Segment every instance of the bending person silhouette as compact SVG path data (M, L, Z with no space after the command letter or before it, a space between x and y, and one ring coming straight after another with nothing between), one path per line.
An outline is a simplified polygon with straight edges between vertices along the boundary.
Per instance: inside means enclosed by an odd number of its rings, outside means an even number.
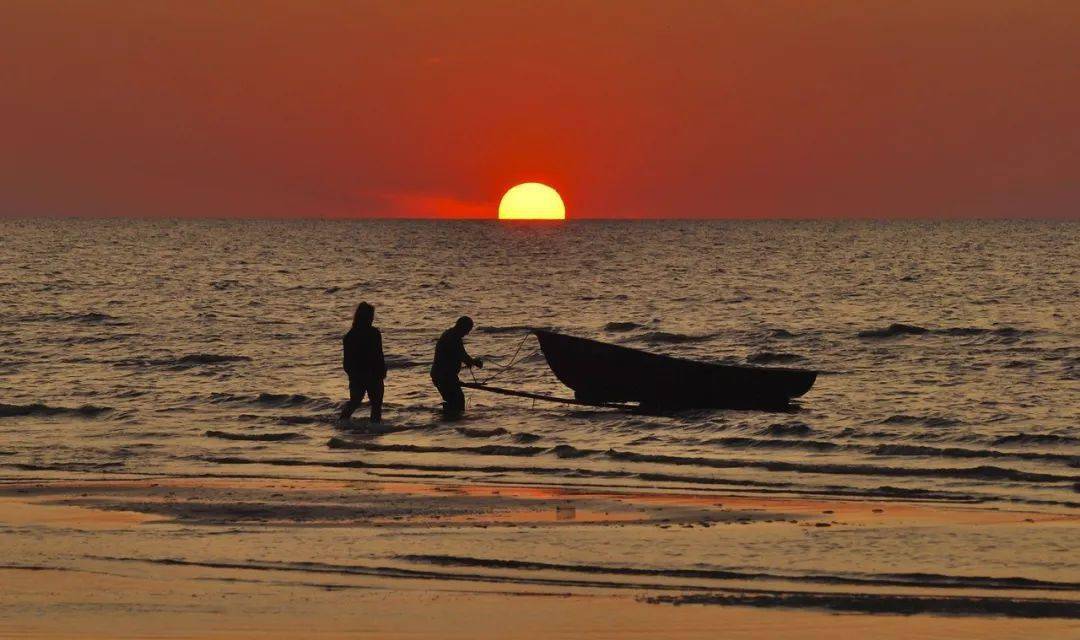
M463 339L472 329L475 323L467 316L462 316L456 322L454 326L443 332L436 345L434 360L431 370L431 376L434 384L444 401L444 415L449 418L461 417L465 407L465 400L460 381L458 377L463 364L472 367L482 368L483 364L481 360L469 356L464 347Z
M371 406L371 422L380 422L384 390L384 379L387 373L380 330L373 326L374 310L373 305L363 302L357 306L351 328L343 337L343 367L349 378L350 399L343 405L339 419L346 422L361 404L366 392Z

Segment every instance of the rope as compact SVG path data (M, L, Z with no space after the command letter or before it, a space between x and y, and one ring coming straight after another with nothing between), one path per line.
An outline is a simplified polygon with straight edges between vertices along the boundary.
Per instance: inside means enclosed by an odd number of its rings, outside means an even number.
M505 366L499 371L483 381L484 385L502 375L518 364L531 357L541 352L542 351L538 349L527 354L515 362L513 361L509 364Z
M498 358L487 356L484 358L494 362L501 369L482 381L477 380L474 368L469 365L468 369L471 377L474 384L486 384L498 377L502 375L521 362L541 352L541 349L537 349L519 359L518 356L524 344L532 332L524 334L508 364L500 366L497 362ZM467 396L466 401L466 407L468 407L470 402ZM533 404L535 408L535 399Z
M486 384L493 380L497 377L504 374L519 363L518 356L522 348L531 334L527 333L522 338L510 359L510 362L505 365L497 365L501 369L487 378L482 383ZM533 355L530 354L521 359L522 360Z
M477 380L473 367L468 368L474 384L486 384L504 374L518 364L526 359L541 352L540 348L523 356L519 360L518 356L530 334L527 333L519 343L508 363L504 365L497 364L498 358L488 357L486 359L496 362L496 366L499 367L499 370L483 380Z

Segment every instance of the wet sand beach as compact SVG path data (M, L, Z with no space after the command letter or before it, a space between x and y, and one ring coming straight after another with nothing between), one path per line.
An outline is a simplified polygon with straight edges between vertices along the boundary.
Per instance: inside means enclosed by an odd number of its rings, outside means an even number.
M1076 516L1056 509L1010 509L887 500L868 501L696 492L602 490L586 488L418 481L334 481L300 477L237 477L50 479L9 481L0 485L0 531L6 552L0 601L0 634L4 637L157 637L415 637L654 637L712 637L722 627L728 637L767 637L783 628L785 637L815 637L821 633L871 633L878 637L1073 637L1080 628L1080 591L1073 556L1080 527ZM949 563L981 553L1028 570L979 576Z

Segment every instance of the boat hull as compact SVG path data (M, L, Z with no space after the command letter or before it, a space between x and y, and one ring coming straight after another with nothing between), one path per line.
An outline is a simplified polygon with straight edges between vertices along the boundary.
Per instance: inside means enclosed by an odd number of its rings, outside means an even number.
M577 399L589 402L637 402L649 408L762 408L781 407L807 392L814 383L818 372L796 369L725 365L701 362L652 353L544 330L534 330L550 367L559 380L574 391Z

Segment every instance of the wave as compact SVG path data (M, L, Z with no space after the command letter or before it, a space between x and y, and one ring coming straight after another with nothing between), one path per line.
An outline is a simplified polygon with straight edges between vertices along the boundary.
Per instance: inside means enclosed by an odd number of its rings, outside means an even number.
M63 337L54 341L58 344L67 345L81 345L98 344L108 342L125 340L136 336L138 334L131 334L111 333L106 335L76 336Z
M989 449L974 449L955 447L934 447L930 446L888 443L878 445L844 444L823 440L782 439L745 437L722 437L705 440L701 444L737 449L790 449L814 451L854 451L876 456L889 457L938 457L963 459L980 458L1007 458L1031 460L1047 460L1069 464L1080 461L1080 456L1066 454L1016 451L1001 451Z
M73 462L43 463L5 463L1 466L27 471L64 471L87 472L103 471L110 469L114 469L125 466L124 462L113 461L96 463L90 462Z
M1032 332L1011 327L1001 327L992 329L975 327L955 327L936 330L933 332L943 335L961 336L984 335L993 335L1007 337L1029 334Z
M198 353L196 354L190 354L171 359L166 359L159 361L162 364L169 364L181 366L194 366L206 364L215 364L246 361L251 361L252 357L237 355L231 355Z
M245 441L266 441L273 442L308 439L305 435L293 432L245 434L214 430L207 430L204 435L208 437L230 440Z
M150 367L165 367L175 370L179 370L208 365L214 365L238 362L251 361L251 357L239 355L195 353L175 357L163 358L135 358L119 360L112 363L117 366Z
M292 407L308 405L321 405L327 401L314 398L301 394L283 394L267 393L263 392L258 394L251 402L255 404L278 407Z
M327 424L331 424L336 423L338 416L335 414L325 414L321 415L287 415L273 416L272 420L278 424L287 426L294 425Z
M572 459L586 457L599 452L596 450L579 449L570 445L564 444L560 444L550 449L549 452L562 459Z
M1000 365L1003 368L1011 369L1028 368L1033 368L1039 365L1035 361L1025 360L1012 360Z
M63 415L90 418L98 417L116 411L112 408L87 405L83 405L79 407L63 407L53 406L37 403L22 405L0 403L0 417L47 416Z
M316 409L326 409L335 408L338 404L325 397L313 397L302 394L285 394L261 392L254 396L218 392L210 394L210 402L216 404L241 404L277 408L291 408L304 407Z
M394 370L424 366L429 363L415 361L404 357L390 355L385 358L387 369Z
M919 326L900 323L894 323L883 329L874 329L861 331L857 333L857 337L864 338L882 338L893 337L903 335L921 335L929 332L929 329Z
M1080 438L1076 437L1051 434L1035 434L1020 433L1012 435L997 437L993 442L994 445L1042 444L1052 445L1061 444L1080 444Z
M323 288L323 293L332 294L344 291L353 291L362 288L366 283L356 283L351 285L335 286L331 286ZM312 287L316 289L319 287Z
M958 447L946 447L942 448L918 445L896 444L882 444L864 449L873 455L886 456L917 456L963 458L1011 458L1033 460L1049 460L1070 463L1080 460L1080 456L1064 454L1033 452L1020 452L962 448Z
M660 331L654 331L643 334L637 338L641 340L653 344L677 344L703 342L714 338L716 334L705 334L699 335Z
M1031 334L1031 331L1010 327L983 328L979 327L950 327L933 329L917 325L901 323L893 323L887 327L860 331L856 335L861 338L887 338L905 335L917 335L930 334L948 336L974 336L989 335L1006 338L1011 338Z
M210 282L211 287L217 290L225 290L237 288L249 288L252 286L235 279L224 279L220 280Z
M610 332L624 332L642 328L645 326L634 322L609 322L604 326L604 330Z
M879 421L875 424L902 425L919 424L930 427L946 427L959 425L964 423L957 419L939 416L920 416L904 414L898 414L890 416Z
M327 443L328 448L339 449L349 449L380 452L437 453L461 453L481 455L508 456L533 456L547 451L547 447L527 447L508 445L486 445L471 447L459 447L428 445L394 444L385 444L370 442L361 442L332 437Z
M461 473L490 473L494 474L523 473L570 478L582 477L597 478L632 478L638 475L631 472L618 470L588 470L564 467L528 467L493 465L478 466L445 464L394 463L369 462L361 460L329 461L318 461L295 458L271 458L259 459L236 456L193 456L192 459L218 464L257 465L286 466L290 467L303 466L354 469L381 469ZM360 448L354 443L338 439L331 439L346 443L346 448Z
M32 314L21 317L19 321L28 322L68 322L86 324L127 324L122 322L117 318L101 312L58 312L54 313L46 313Z
M1080 380L1080 358L1071 358L1063 362L1063 379L1068 380Z
M763 351L752 354L747 357L747 362L754 364L760 364L783 363L793 362L805 360L805 357L797 354L778 352Z
M286 426L321 424L331 424L336 423L338 417L337 413L330 413L310 415L269 415L244 413L236 416L238 420L249 422L265 422L267 421Z
M1075 601L1066 600L973 596L929 596L795 592L773 594L725 593L647 596L644 601L656 604L707 604L733 606L808 608L867 613L974 615L996 615L1027 618L1080 618L1080 608Z
M395 560L427 565L428 569L396 566L330 563L307 561L201 560L161 557L121 557L96 555L95 560L247 571L271 571L420 580L463 581L474 583L539 585L557 587L648 590L652 592L678 590L678 595L649 595L644 601L660 604L703 604L772 607L806 607L878 613L931 613L991 615L1037 618L1078 618L1080 614L1075 601L1038 597L975 595L910 595L904 594L795 591L720 585L712 589L699 584L676 584L663 579L671 577L701 580L760 579L768 574L682 569L644 569L485 559L450 556L400 555ZM831 584L838 580L847 585L847 576L811 575L801 581ZM991 585L990 589L1018 587L1012 585L998 586L990 579L955 577L959 580ZM872 578L851 581L851 587L878 583ZM496 570L494 573L464 572L463 568ZM1045 583L1047 590L1065 590L1057 583ZM641 582L642 577L662 579L651 584ZM880 582L912 583L885 577ZM457 567L457 571L438 570L437 567ZM567 577L559 577L551 572L571 574Z
M723 437L705 440L702 444L711 445L716 445L733 448L759 448L782 449L804 449L818 451L829 451L848 448L847 446L827 441L819 440L762 439L750 437Z
M454 430L463 436L471 438L489 438L511 434L507 429L499 427L488 429L464 427L458 427Z
M1017 577L966 576L927 573L839 574L823 574L807 572L773 573L739 571L719 569L657 568L571 564L427 554L406 554L395 557L402 560L439 566L476 567L499 569L636 576L690 578L704 580L753 580L786 581L841 585L878 586L904 586L969 589L1050 590L1070 591L1080 589L1080 583L1051 581Z
M809 435L812 431L810 426L800 422L794 423L775 423L764 428L761 432L762 435L785 436L800 436Z
M432 445L388 444L349 440L333 437L326 443L330 449L349 449L376 452L427 453L449 453L500 456L531 457L546 453L562 458L578 458L601 453L609 459L626 462L719 469L755 468L773 472L784 472L835 475L858 475L872 477L912 477L951 478L981 481L1004 481L1038 483L1080 482L1080 476L1026 471L1001 466L983 465L972 467L901 467L866 464L800 462L748 459L729 459L644 453L611 449L606 451L578 449L569 445L561 445L551 448L536 446L488 445L469 447L459 447ZM760 446L795 446L781 441L771 441ZM439 469L439 466L412 464L408 468ZM317 462L295 461L296 465L321 464ZM561 470L547 468L541 473L557 473ZM379 466L356 461L356 466ZM633 471L625 470L619 474L636 475ZM540 470L514 469L523 472ZM280 461L265 464L287 464ZM244 462L261 463L254 460Z
M770 481L684 475L668 473L642 472L628 476L647 482L664 482L729 487L752 487L755 493L792 493L802 495L835 497L839 496L865 498L940 501L954 503L981 503L985 498L953 491L934 490L883 485L873 488L860 488L848 486L828 485L810 488L800 482ZM1069 507L1071 503L1052 502L1048 504L1061 504Z
M529 326L521 325L493 326L485 326L481 325L476 328L477 333L488 334L524 333L532 331L533 327Z
M194 456L190 459L221 465L262 465L296 467L304 466L353 469L377 469L449 473L490 474L521 473L558 478L562 480L575 478L637 480L653 483L659 482L730 487L753 487L755 491L791 493L806 495L842 496L896 499L914 499L969 503L979 502L981 498L958 492L897 487L885 485L874 488L859 488L832 485L820 488L808 488L788 482L709 477L651 472L637 472L624 469L586 469L578 467L540 467L485 465L481 466L441 464L371 462L359 460L334 461L293 458L268 458L260 459L237 456ZM1072 503L1047 502L1047 504L1064 504L1070 507Z
M897 477L922 477L967 479L987 481L998 480L1038 483L1080 482L1080 476L1030 472L1004 467L986 465L958 468L895 467L861 464L827 463L810 463L760 460L739 460L676 456L663 454L648 454L610 449L604 454L612 459L635 462L711 468L758 468L774 472L780 472Z
M458 427L454 430L465 437L476 438L489 438L503 435L507 435L511 432L503 428L484 429L463 427Z

